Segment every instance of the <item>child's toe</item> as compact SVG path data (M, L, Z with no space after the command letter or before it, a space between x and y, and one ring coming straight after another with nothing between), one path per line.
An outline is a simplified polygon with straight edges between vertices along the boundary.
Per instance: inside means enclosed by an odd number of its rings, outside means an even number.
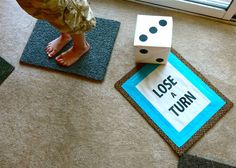
M50 45L47 49L47 52L48 54L52 52L53 50L53 49Z
M54 59L57 61L61 60L61 56L58 56Z
M62 65L64 61L64 60L59 57L58 57L55 59L58 64Z
M50 57L56 56L55 55L57 51L53 50L47 55Z

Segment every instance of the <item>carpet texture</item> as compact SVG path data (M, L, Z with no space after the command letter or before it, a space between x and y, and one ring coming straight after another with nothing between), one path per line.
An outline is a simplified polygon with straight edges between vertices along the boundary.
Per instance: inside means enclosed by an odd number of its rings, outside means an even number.
M0 85L2 84L5 79L9 76L14 69L15 68L2 58L0 56Z
M189 167L194 168L235 168L235 167L221 163L210 160L209 160L195 156L190 155L186 154L184 154L179 160L178 168L191 168Z
M236 65L236 48L234 42L236 38L236 26L229 25L190 15L178 13L174 11L140 5L132 2L120 0L91 0L91 6L96 16L121 22L119 31L106 74L104 82L98 84L59 72L49 72L41 68L22 65L18 65L21 54L27 43L27 39L31 34L36 21L22 10L15 0L0 0L0 51L3 58L16 67L14 71L0 87L0 168L7 168L177 168L178 162L178 157L156 132L114 88L114 82L118 80L132 68L135 64L133 52L133 40L137 14L143 14L163 16L172 16L174 20L173 47L186 57L189 62L203 74L219 89L236 104ZM236 108L234 108L224 116L204 138L191 149L191 154L213 158L219 158L220 162L236 166Z
M103 80L106 73L107 68L115 41L119 29L120 23L116 21L98 18L97 19L97 24L96 28L92 29L87 35L87 40L91 46L91 50L83 56L82 56L80 60L68 68L65 68L58 65L54 59L48 59L48 58L45 52L45 48L47 45L47 43L58 37L60 33L53 27L48 23L44 21L39 20L36 24L34 29L24 50L22 56L20 60L23 63L60 71L77 75L100 81ZM62 51L62 52L69 48L72 44L71 41Z

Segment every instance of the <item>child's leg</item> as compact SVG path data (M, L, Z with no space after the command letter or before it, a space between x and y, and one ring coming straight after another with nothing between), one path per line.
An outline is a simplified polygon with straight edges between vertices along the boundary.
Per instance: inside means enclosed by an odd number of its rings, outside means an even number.
M17 0L20 6L28 13L38 19L46 20L59 30L61 32L67 32L61 34L61 36L49 43L47 47L46 46L46 51L49 57L55 56L68 42L72 38L74 42L73 47L61 55L56 58L58 64L65 66L69 66L77 61L84 53L88 51L90 47L88 43L86 42L85 38L84 33L90 31L96 24L96 20L87 1L88 0L28 0ZM69 34L74 34L70 36Z
M78 61L80 57L84 55L90 48L90 46L86 40L85 37L84 33L80 34L75 34L71 35L72 38L74 43L72 47L68 50L57 57L56 58L57 63L60 65L65 66L67 67L71 65L77 61Z
M49 43L48 44L47 48L46 46L46 51L47 53L49 58L50 58L56 55L68 42L72 39L70 34L66 33L61 33L61 35L57 38Z

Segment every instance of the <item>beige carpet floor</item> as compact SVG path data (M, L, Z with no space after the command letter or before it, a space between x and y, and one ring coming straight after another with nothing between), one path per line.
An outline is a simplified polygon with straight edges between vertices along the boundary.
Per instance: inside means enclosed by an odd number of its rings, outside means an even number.
M7 168L175 168L178 162L178 158L163 140L122 96L114 88L114 83L134 67L133 42L134 32L137 14L163 15L174 16L173 47L187 59L195 67L203 74L221 91L236 104L236 26L229 25L199 17L157 8L145 6L121 0L93 0L91 5L97 17L117 20L121 22L121 26L104 83L96 83L59 73L26 66L19 64L19 59L34 26L35 20L20 9L15 0L0 0L0 55L17 68L11 75L0 87L0 168ZM236 166L236 109L234 108L222 119L191 149L188 153Z

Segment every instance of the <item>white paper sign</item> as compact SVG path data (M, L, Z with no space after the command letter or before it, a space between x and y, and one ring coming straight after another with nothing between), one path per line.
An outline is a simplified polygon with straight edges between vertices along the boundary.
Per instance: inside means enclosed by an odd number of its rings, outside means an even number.
M200 112L204 110L210 102L198 89L173 66L168 62L167 65L158 67L136 86L136 87L150 103L154 106L173 127L179 132L187 126Z

